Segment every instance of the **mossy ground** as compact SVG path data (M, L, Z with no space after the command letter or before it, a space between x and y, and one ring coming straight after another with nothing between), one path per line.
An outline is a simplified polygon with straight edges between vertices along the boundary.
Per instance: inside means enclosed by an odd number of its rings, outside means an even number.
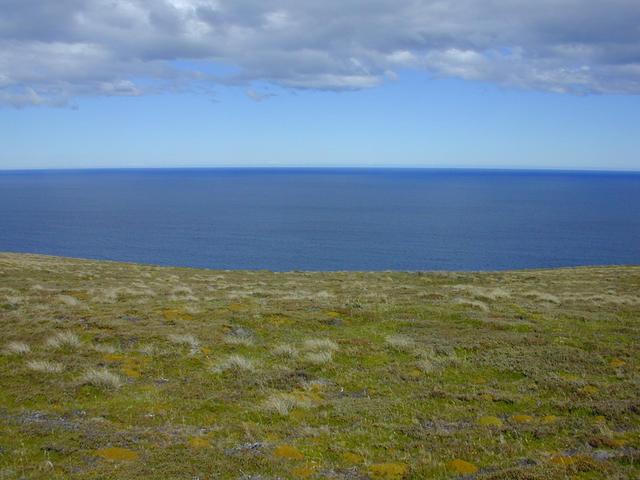
M499 273L316 273L224 272L88 261L0 253L0 478L120 479L299 478L372 479L414 478L553 479L640 478L640 267L589 268ZM80 338L80 345L47 343L58 332L73 332ZM62 365L63 371L34 370L35 360ZM105 369L118 376L119 383L102 377ZM11 342L25 342L31 351L10 346Z

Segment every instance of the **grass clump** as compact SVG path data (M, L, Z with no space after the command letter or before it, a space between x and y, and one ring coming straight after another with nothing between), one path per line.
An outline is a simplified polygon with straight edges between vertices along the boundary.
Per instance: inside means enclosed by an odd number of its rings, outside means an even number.
M105 368L94 368L86 371L79 382L84 385L88 384L96 387L108 389L117 389L121 387L123 383L121 377Z
M51 337L47 339L46 344L47 347L55 349L63 349L61 348L74 349L80 347L82 343L78 335L73 332L69 331L63 332L58 332Z
M415 347L415 342L412 338L405 335L391 335L384 338L387 345L396 350L401 351L408 352L412 351Z
M44 360L33 360L28 362L27 363L27 367L31 370L44 373L60 373L64 370L64 366L61 364L56 362Z
M220 373L227 371L252 371L255 369L252 361L240 355L235 354L227 357L213 368L213 372Z
M320 351L318 352L309 352L304 355L304 360L310 364L319 365L325 364L331 362L333 359L333 351Z
M293 346L289 344L282 343L275 346L272 351L273 355L281 357L293 358L297 357L299 353L297 349Z
M96 352L98 352L106 354L114 354L117 352L117 348L115 346L108 344L95 344L94 343L93 348Z
M303 346L304 350L313 352L320 351L326 351L333 352L339 349L338 345L333 341L329 339L311 339L304 341Z
M232 345L236 345L251 346L255 343L253 333L247 329L241 328L237 328L232 331L224 336L223 340L225 344Z
M6 344L3 350L4 353L10 355L25 355L31 352L31 348L27 343L19 341L13 341Z
M170 342L182 346L186 346L190 348L190 353L194 354L198 352L200 348L200 343L198 339L194 335L190 334L169 334L167 337Z

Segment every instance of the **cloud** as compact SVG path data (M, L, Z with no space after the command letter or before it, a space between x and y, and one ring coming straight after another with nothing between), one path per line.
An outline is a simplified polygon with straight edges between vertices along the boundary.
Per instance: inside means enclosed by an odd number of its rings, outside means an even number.
M275 96L275 94L270 92L260 92L252 88L250 88L245 91L247 97L256 102L260 102Z
M400 70L417 69L432 77L453 77L519 88L566 93L640 94L640 10L636 0L535 0L324 0L318 3L295 0L55 0L0 0L0 105L65 105L73 98L83 96L141 95L169 91L210 92L217 85L241 85L252 99L260 97L251 86L258 82L289 89L351 90L374 87L395 77Z

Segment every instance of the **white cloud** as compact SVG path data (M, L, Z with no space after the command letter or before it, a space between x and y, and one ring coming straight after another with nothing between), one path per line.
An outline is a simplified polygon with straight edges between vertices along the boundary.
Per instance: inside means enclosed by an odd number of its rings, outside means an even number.
M167 90L210 91L215 84L243 84L248 93L254 81L288 88L344 90L374 87L395 76L398 70L406 68L422 69L429 75L478 80L521 88L574 93L640 93L640 10L636 0L611 0L602 3L591 0L421 0L325 0L319 3L296 0L55 0L0 0L0 104L16 106L62 104L73 97L89 95L139 95ZM206 73L222 67L235 72L224 76Z

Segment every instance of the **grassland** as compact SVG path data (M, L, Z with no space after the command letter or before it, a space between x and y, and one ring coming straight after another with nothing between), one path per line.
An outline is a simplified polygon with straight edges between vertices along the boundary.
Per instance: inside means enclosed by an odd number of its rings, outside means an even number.
M407 478L550 479L640 478L640 267L589 268L498 273L284 273L193 270L0 253L0 478L83 479L273 479L278 478L393 479Z

